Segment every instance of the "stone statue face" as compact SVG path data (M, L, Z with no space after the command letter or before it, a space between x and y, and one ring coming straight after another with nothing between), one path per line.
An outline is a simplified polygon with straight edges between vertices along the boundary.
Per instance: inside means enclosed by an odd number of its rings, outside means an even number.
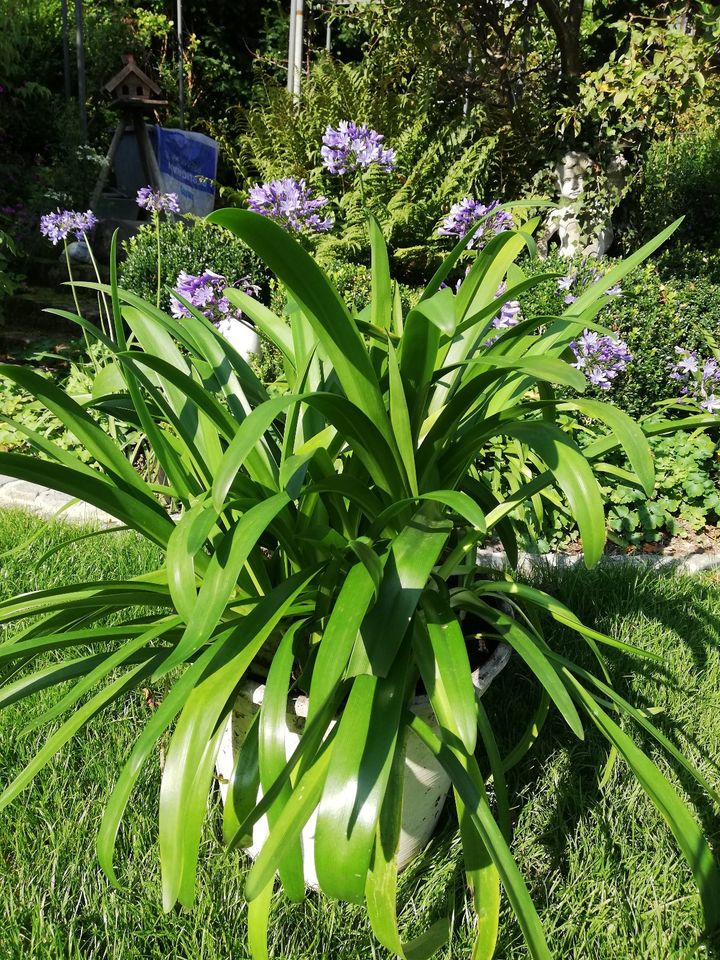
M564 157L562 161L557 164L555 168L559 193L562 198L575 199L582 193L586 174L592 166L592 160L587 154L575 151L570 151Z

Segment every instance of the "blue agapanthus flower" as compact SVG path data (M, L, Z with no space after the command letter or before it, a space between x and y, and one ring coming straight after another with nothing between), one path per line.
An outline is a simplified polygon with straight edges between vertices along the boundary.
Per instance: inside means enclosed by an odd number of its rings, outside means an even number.
M330 215L321 216L319 212L329 202L326 196L313 197L311 189L307 187L305 180L290 177L255 185L249 190L248 206L251 211L271 218L287 229L299 231L304 228L317 232L324 232L331 229L334 221Z
M251 282L250 277L244 277L230 284L225 277L210 270L206 270L196 276L183 271L178 275L175 285L175 290L194 307L201 311L206 318L216 325L225 319L240 319L242 312L232 305L224 292L230 285L241 289L250 296L257 297L260 291L259 287ZM171 297L170 302L171 313L178 319L190 318L192 315L185 305L175 297Z
M715 413L720 412L720 365L715 358L701 359L695 351L691 351L681 347L675 347L675 351L678 355L677 363L670 365L670 378L680 384L680 395L696 402L701 409L709 413Z
M383 147L384 136L366 125L358 125L350 121L341 121L336 128L328 125L322 139L321 155L323 164L331 174L344 174L374 166L386 171L393 170L395 162L395 150Z
M178 198L177 194L172 192L166 193L154 190L151 186L146 186L139 189L137 193L136 201L139 207L153 213L157 213L161 212L179 214L180 210Z
M632 355L624 341L586 329L579 338L569 343L576 359L572 365L583 372L591 384L605 391L611 389L613 382L632 360Z
M86 235L94 229L98 222L97 218L91 210L83 211L59 210L43 215L40 220L40 232L55 244L67 240L70 235L74 235L79 241L84 239Z
M468 245L468 249L475 247L481 249L492 235L501 233L514 227L514 220L511 214L505 210L497 209L496 213L481 224L477 222L500 206L500 200L493 200L487 205L472 197L465 197L460 201L453 204L448 214L444 219L438 231L439 236L452 236L461 239L475 227L473 238Z

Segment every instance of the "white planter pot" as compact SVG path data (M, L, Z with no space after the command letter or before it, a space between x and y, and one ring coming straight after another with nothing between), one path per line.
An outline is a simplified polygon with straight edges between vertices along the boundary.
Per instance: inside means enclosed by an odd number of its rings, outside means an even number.
M398 855L398 866L401 870L422 851L434 831L450 788L450 780L437 760L417 737L409 736L407 744L402 825ZM251 721L263 700L265 686L247 681L241 689L223 735L216 761L216 767L224 803L237 756ZM308 700L303 695L289 700L286 721L287 728L285 746L288 760L298 745L307 714ZM476 696L481 697L509 660L511 649L501 642L482 667L473 674ZM302 841L305 879L308 886L317 887L314 857L316 814L315 810L302 831ZM251 844L246 850L252 858L257 856L268 835L267 819L263 817L255 825ZM412 700L411 709L437 731L437 725L427 697L423 695Z
M233 317L226 317L217 324L217 329L240 354L247 361L250 354L261 355L260 337L254 327Z

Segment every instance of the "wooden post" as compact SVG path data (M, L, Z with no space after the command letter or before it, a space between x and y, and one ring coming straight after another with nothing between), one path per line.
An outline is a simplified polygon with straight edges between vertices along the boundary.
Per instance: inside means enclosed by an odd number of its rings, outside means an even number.
M91 197L90 208L94 211L99 200L108 178L118 148L124 133L126 125L126 119L123 115L118 122L106 156L101 167L97 181Z
M149 183L155 190L159 190L161 186L161 180L159 167L149 137L146 124L140 112L135 110L133 113L133 123L143 165L148 178Z
M76 36L76 53L78 80L78 94L79 114L81 129L84 140L87 140L88 133L86 103L86 86L85 67L84 44L82 0L76 0L74 5Z

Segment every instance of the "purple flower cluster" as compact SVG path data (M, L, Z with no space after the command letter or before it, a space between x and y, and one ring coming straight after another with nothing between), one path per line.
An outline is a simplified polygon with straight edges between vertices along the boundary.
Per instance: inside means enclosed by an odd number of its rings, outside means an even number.
M337 128L327 127L322 139L321 157L324 166L331 174L344 174L376 165L382 170L391 171L395 163L395 150L383 147L384 136L366 125L358 125L351 121L341 121Z
M98 221L91 210L83 211L59 210L43 215L40 221L40 230L42 234L52 241L55 246L61 241L65 241L73 233L77 240L83 240L85 235L93 230Z
M240 319L242 314L238 309L233 307L229 300L224 294L225 289L230 286L225 277L210 270L206 270L198 275L191 275L184 271L179 274L175 286L176 291L194 307L200 310L208 320L216 325L227 319ZM244 277L231 285L242 289L247 295L255 297L260 293L259 288L251 282L250 277ZM192 317L190 312L176 297L171 297L170 306L173 316L179 319Z
M305 228L318 232L329 231L334 224L331 216L320 216L318 211L328 203L326 196L319 196L314 198L304 179L286 178L279 180L273 180L262 185L256 184L250 189L248 200L249 210L271 218L287 229L298 231Z
M495 200L486 205L471 197L466 197L453 205L438 231L438 235L462 238L472 229L477 226L478 221L501 205L499 200ZM474 246L481 249L492 234L498 234L514 227L514 221L512 215L504 210L497 210L496 214L477 227L472 240L468 245L468 250Z
M681 347L674 347L679 358L676 363L670 366L670 379L677 381L680 385L680 391L681 395L695 401L703 411L710 413L720 412L720 365L715 358L701 360L695 351L690 351Z
M497 329L506 329L517 325L522 318L521 307L519 301L515 300L509 300L504 303L501 308L500 313L495 316L492 321L493 327ZM506 282L502 282L495 294L496 299L502 296L506 293L507 287Z
M180 210L177 193L164 193L154 190L149 186L145 186L138 190L136 199L137 205L141 208L153 213L159 213L161 212L179 214Z
M591 384L603 390L609 390L617 376L625 370L632 357L625 342L590 330L585 330L579 338L569 343L577 361L572 365L583 372Z
M584 258L578 267L573 267L567 275L558 279L556 292L558 296L563 296L563 302L567 305L574 303L581 292L590 285L598 280L604 275L605 271L601 266L588 264L588 258ZM604 292L606 296L622 296L621 284L617 283Z

